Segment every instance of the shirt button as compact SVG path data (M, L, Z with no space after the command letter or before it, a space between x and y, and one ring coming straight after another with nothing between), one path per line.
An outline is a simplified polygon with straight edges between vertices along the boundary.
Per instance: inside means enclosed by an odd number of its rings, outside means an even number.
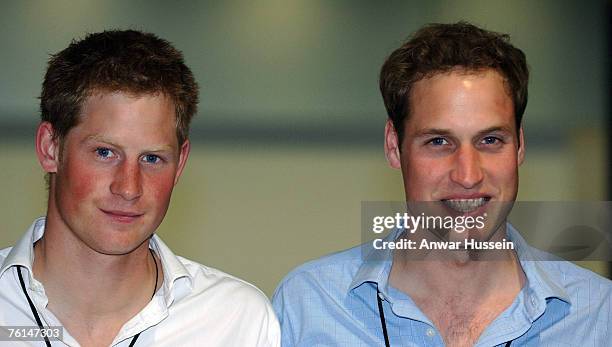
M426 332L426 335L429 337L433 337L435 335L435 331L431 328L428 328Z

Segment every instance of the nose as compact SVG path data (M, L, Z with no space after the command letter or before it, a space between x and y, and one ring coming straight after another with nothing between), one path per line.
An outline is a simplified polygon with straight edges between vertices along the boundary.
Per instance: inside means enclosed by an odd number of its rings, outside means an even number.
M466 189L476 188L482 181L484 177L484 174L481 161L481 153L476 149L471 146L462 146L455 154L453 168L450 177L452 181L460 185Z
M113 194L120 196L124 199L130 201L139 198L142 194L142 189L141 174L139 165L126 162L123 162L118 168L115 173L110 189Z

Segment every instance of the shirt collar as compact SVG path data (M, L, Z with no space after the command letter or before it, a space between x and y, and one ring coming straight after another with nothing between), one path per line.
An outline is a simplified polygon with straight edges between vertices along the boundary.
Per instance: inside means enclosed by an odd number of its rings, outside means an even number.
M45 225L45 217L40 217L33 222L26 232L10 251L4 261L0 269L0 277L2 277L8 268L15 266L24 266L28 271L28 276L31 276L34 257L33 244L43 236Z
M550 298L557 298L571 304L570 296L562 285L563 281L561 273L550 266L544 266L546 261L552 261L551 256L528 245L519 233L511 224L507 222L507 236L514 244L522 268L527 278L527 294L533 294L538 301L544 301ZM388 282L392 261L392 250L375 250L370 243L365 243L362 250L364 258L349 287L349 292L367 282L375 283L382 294L386 297L388 296ZM401 235L404 229L396 229L384 238L384 241L392 241Z
M190 289L193 287L193 277L177 257L157 235L153 235L149 242L149 247L153 249L158 255L161 260L163 271L164 280L163 287L164 297L168 307L174 299L174 294L175 284L185 279ZM0 276L1 278L8 268L15 266L22 266L29 270L28 277L32 278L32 266L34 259L34 253L33 246L35 242L42 238L45 228L45 217L40 217L33 222L26 232L10 251L0 267ZM33 283L31 279L29 283Z
M374 249L371 243L366 243L361 246L362 250L363 261L356 273L349 287L349 292L367 282L371 282L377 284L379 290L384 296L388 296L388 280L392 261L392 250L387 249L381 250ZM386 242L395 240L403 231L403 229L395 229L382 240Z
M507 238L513 242L522 268L527 278L527 284L528 290L532 292L541 301L551 298L557 298L569 304L572 303L570 296L562 283L564 283L563 274L553 266L549 266L552 262L564 260L556 258L552 255L539 250L528 245L524 238L520 234L509 222L507 225Z
M151 248L158 254L161 259L164 279L163 286L164 298L167 306L169 306L175 298L175 284L185 280L190 292L193 287L193 276L177 257L161 239L158 235L153 235L148 246Z

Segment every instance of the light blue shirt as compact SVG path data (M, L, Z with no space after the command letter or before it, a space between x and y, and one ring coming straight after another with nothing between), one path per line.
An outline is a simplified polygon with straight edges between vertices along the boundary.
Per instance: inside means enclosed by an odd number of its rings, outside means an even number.
M327 256L307 263L295 269L281 282L273 297L273 305L281 323L282 346L385 346L377 301L377 287L381 293L388 334L391 346L444 346L443 339L437 329L408 296L389 285L388 280L391 267L391 251L387 252L386 261L366 261L362 253L360 246ZM527 280L524 286L511 305L494 320L482 333L475 346L502 346L508 341L512 341L512 346L582 346L603 347L612 346L612 281L566 261L545 260L545 254L529 246L514 228L508 224L508 238L514 242L515 248ZM388 239L396 238L399 232L389 234Z

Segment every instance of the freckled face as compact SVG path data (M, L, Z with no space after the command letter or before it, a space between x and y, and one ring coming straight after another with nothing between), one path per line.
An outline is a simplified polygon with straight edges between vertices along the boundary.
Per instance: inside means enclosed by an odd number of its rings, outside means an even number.
M80 123L69 131L63 142L63 152L52 184L51 197L61 226L93 250L106 254L124 254L132 251L144 242L158 227L166 213L173 188L178 180L189 151L188 141L179 149L176 133L175 112L173 102L163 95L152 95L134 96L118 92L93 94L84 102Z

